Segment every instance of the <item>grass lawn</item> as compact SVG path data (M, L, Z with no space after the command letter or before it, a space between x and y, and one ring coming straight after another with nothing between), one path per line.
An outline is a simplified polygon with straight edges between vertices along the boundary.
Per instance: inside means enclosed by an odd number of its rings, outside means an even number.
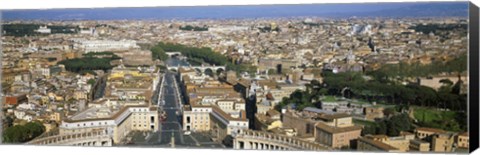
M353 119L353 123L356 124L366 126L376 126L377 124L377 123L370 121L363 120Z
M426 127L439 128L444 130L458 132L462 131L466 131L466 118L464 118L463 114L459 112L451 111L442 111L431 108L415 107L414 116L418 121L418 125Z
M325 96L322 100L322 101L329 102L334 102L338 100L333 96Z
M430 122L438 120L438 121L443 120L447 120L454 119L456 114L456 112L452 111L440 111L433 108L418 107L414 107L414 117L419 121Z

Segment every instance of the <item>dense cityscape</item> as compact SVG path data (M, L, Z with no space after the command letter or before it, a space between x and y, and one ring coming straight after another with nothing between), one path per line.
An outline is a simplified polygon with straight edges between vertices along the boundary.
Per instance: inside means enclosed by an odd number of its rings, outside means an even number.
M397 18L363 17L333 18L311 16L307 17L288 17L225 19L111 20L13 20L2 23L2 143L44 145L155 147L284 150L409 152L468 152L469 142L467 123L467 92L468 82L467 67L468 17L411 17Z

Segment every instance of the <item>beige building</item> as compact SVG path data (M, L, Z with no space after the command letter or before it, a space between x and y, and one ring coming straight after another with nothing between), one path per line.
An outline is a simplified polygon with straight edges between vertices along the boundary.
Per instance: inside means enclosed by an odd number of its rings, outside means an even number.
M79 100L84 99L88 99L88 92L85 90L75 90L74 93L74 99Z
M410 150L410 141L415 139L414 135L410 133L411 134L408 134L404 133L397 137L389 137L385 135L368 135L364 137L372 140L381 142L391 146L397 149L402 152L406 152Z
M414 130L414 132L416 137L420 139L423 139L427 137L432 135L441 133L445 133L446 131L440 129L430 128L423 127L419 127Z
M328 124L321 122L320 122L316 124L315 137L315 141L319 143L324 144L333 148L337 148L348 147L353 143L353 140L357 139L361 134L362 127L353 125L343 127L326 125Z
M268 131L276 128L280 128L282 127L282 123L280 119L280 113L277 111L272 109L272 110L267 111L266 114L263 114L259 113L255 114L255 129L257 130Z
M206 132L210 134L214 140L219 141L223 140L226 136L238 133L245 129L248 129L248 119L246 119L246 114L244 110L240 110L238 115L234 115L235 117L228 113L224 111L216 105L189 105L184 107L183 124L183 131Z
M112 101L108 100L101 103L103 104L93 104L87 109L70 117L62 122L60 126L60 135L89 132L100 131L104 131L111 137L114 143L120 143L126 135L132 131L157 131L159 125L157 108L148 106L147 103L140 101Z
M202 132L206 132L210 130L211 128L210 118L210 114L212 111L212 107L210 106L192 105L192 106L184 108L183 119L183 130L187 131Z
M396 148L392 146L381 142L366 138L362 137L359 137L357 141L357 151L376 152L402 152Z
M429 152L430 150L430 143L428 142L416 139L412 140L410 140L409 150L413 152Z
M302 116L304 115L297 113L288 111L282 114L282 119L283 127L290 128L295 128L297 132L297 136L304 137L313 137L314 135L315 125L317 122L318 121L311 120L310 117Z
M461 148L469 148L469 136L468 132L466 132L459 134L456 138L456 142L458 147Z
M149 65L153 65L152 57L152 53L151 51L141 50L134 50L130 51L121 53L117 53L115 54L119 55L121 58L122 56L123 64L130 66L136 66Z
M145 100L149 101L152 97L153 93L156 89L160 78L158 70L144 71L140 71L136 68L127 68L123 66L120 66L113 69L107 78L107 83L105 89L105 97L133 100Z
M437 152L452 152L453 145L455 140L455 135L451 133L444 133L442 134L437 134L433 135L432 144L432 151Z
M382 107L365 107L365 115L366 119L371 120L375 120L377 118L383 118L384 116L384 108Z
M321 122L316 123L314 136L316 142L335 148L349 147L353 142L356 139L360 136L362 128L361 126L357 126L353 124L352 118L350 115L343 113L317 113L315 117L313 119ZM309 112L313 115L314 113Z
M50 120L52 120L58 122L62 121L64 117L64 115L60 112L52 112L54 113L50 114Z

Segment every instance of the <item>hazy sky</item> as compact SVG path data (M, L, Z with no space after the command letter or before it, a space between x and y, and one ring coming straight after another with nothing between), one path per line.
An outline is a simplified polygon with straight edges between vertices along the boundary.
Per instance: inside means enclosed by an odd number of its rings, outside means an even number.
M468 16L468 2L422 2L420 3L368 3L346 4L312 4L290 5L261 5L239 6L200 6L178 7L156 7L134 8L106 8L84 9L62 9L40 10L7 10L2 12L4 20L21 19L31 20L36 19L63 20L82 19L100 20L117 19L161 19L184 18L250 18L273 17L313 16L337 17L360 16Z

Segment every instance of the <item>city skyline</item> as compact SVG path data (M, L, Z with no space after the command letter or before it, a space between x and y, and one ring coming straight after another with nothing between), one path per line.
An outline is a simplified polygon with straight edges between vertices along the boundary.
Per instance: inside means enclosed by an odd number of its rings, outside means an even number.
M468 69L470 33L467 2L428 2L424 3L378 3L224 6L119 8L32 10L3 10L2 43L2 142L10 144L86 146L146 146L150 147L282 150L398 152L446 152L465 153L469 150L468 111L469 85L472 81Z

